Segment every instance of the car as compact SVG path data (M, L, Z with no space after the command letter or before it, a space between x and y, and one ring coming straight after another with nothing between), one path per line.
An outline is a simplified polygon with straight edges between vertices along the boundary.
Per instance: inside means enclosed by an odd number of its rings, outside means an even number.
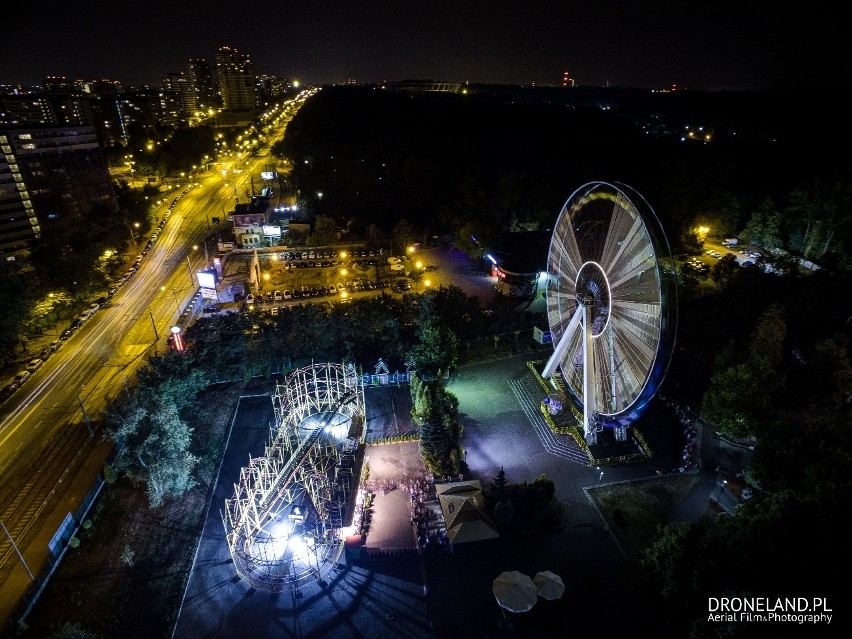
M203 309L202 309L204 313L216 313L220 311L220 309L217 305L211 304L203 307Z
M21 384L28 380L31 375L31 372L27 370L22 370L15 375L14 382L20 384Z
M26 370L33 372L39 369L43 365L44 359L36 358L29 361L26 367Z
M255 302L255 298L254 294L250 293L246 296L245 300L246 304L252 304Z
M54 351L48 346L41 350L38 355L38 358L42 360L42 361L46 361L51 355Z
M279 290L275 290L273 294L273 297L274 301L279 302L283 300L283 295L281 291Z
M747 267L754 266L754 262L750 260L744 260L741 264L742 267Z
M53 352L57 351L62 346L63 342L61 338L60 339L54 340L50 343L49 347L51 350Z
M288 289L285 289L282 293L282 295L283 299L287 300L292 298L292 291Z
M19 388L20 384L14 381L4 386L0 391L0 402L4 401L7 399Z
M72 328L68 328L63 331L60 335L60 336L59 340L64 341L70 338L74 333L74 329Z

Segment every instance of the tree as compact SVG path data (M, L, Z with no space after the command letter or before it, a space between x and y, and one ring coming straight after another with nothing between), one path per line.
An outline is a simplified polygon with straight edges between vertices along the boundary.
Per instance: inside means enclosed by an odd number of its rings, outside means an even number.
M783 375L780 371L786 329L780 306L774 304L764 313L750 336L745 361L724 366L719 366L712 376L710 386L704 396L701 411L702 417L720 431L736 438L753 436L771 420L772 394L783 384Z
M312 246L323 246L335 243L340 238L340 232L337 224L332 217L324 215L317 215L315 219L314 227L308 238L308 244Z
M767 248L780 247L783 243L781 236L782 215L773 202L771 198L765 198L753 213L742 234L750 243Z
M723 288L738 274L740 267L735 256L731 253L722 256L712 267L711 272L712 276L717 285Z
M499 502L506 496L506 486L508 485L508 481L506 477L504 467L501 466L500 470L496 476L493 479L491 483L491 494L493 498Z
M429 313L422 324L418 333L419 340L410 351L409 356L414 363L420 377L425 380L443 376L457 363L457 339L450 329L443 325L436 316Z
M393 229L391 236L391 253L401 255L406 254L407 247L412 244L418 242L418 234L412 224L406 219L400 219Z
M175 405L149 393L137 392L126 404L111 407L108 413L111 421L110 434L119 445L119 455L114 466L132 480L146 486L152 508L159 506L167 496L179 496L196 484L191 475L199 459L189 452L192 431L179 417Z

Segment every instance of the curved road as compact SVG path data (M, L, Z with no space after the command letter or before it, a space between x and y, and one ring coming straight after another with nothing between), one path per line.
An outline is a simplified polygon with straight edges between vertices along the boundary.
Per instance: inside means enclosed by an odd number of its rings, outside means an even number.
M105 305L87 320L4 405L0 422L0 603L0 627L7 620L32 580L30 573L38 574L47 557L46 544L31 544L38 532L48 532L51 537L63 521L49 518L62 493L74 485L83 496L96 477L82 471L83 460L91 451L95 434L93 425L111 397L129 391L127 378L152 354L165 348L169 331L199 286L194 272L206 265L206 257L216 254L215 236L209 220L233 209L235 194L249 191L251 176L267 170L269 147L285 133L282 126L256 157L246 160L241 173L224 176L219 172L209 172L192 185L181 185L166 195L152 213L154 228L168 214L167 221L137 270ZM171 213L167 213L173 199L178 199ZM137 238L139 244L147 243L147 238Z

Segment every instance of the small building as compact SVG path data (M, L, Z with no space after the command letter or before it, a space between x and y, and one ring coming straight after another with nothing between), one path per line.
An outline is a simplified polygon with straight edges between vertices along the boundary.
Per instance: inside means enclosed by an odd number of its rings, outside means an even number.
M547 270L547 258L551 236L551 231L525 231L505 233L495 245L486 253L485 257L491 265L491 275L496 277L496 289L498 293L510 297L526 298L535 296L538 288L539 275Z

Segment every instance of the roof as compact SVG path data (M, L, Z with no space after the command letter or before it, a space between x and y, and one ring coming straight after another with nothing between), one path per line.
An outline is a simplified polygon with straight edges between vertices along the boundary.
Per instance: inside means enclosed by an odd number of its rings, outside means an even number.
M449 541L454 544L485 540L500 537L497 529L484 512L484 498L479 480L464 481L436 484L436 491L443 513Z

